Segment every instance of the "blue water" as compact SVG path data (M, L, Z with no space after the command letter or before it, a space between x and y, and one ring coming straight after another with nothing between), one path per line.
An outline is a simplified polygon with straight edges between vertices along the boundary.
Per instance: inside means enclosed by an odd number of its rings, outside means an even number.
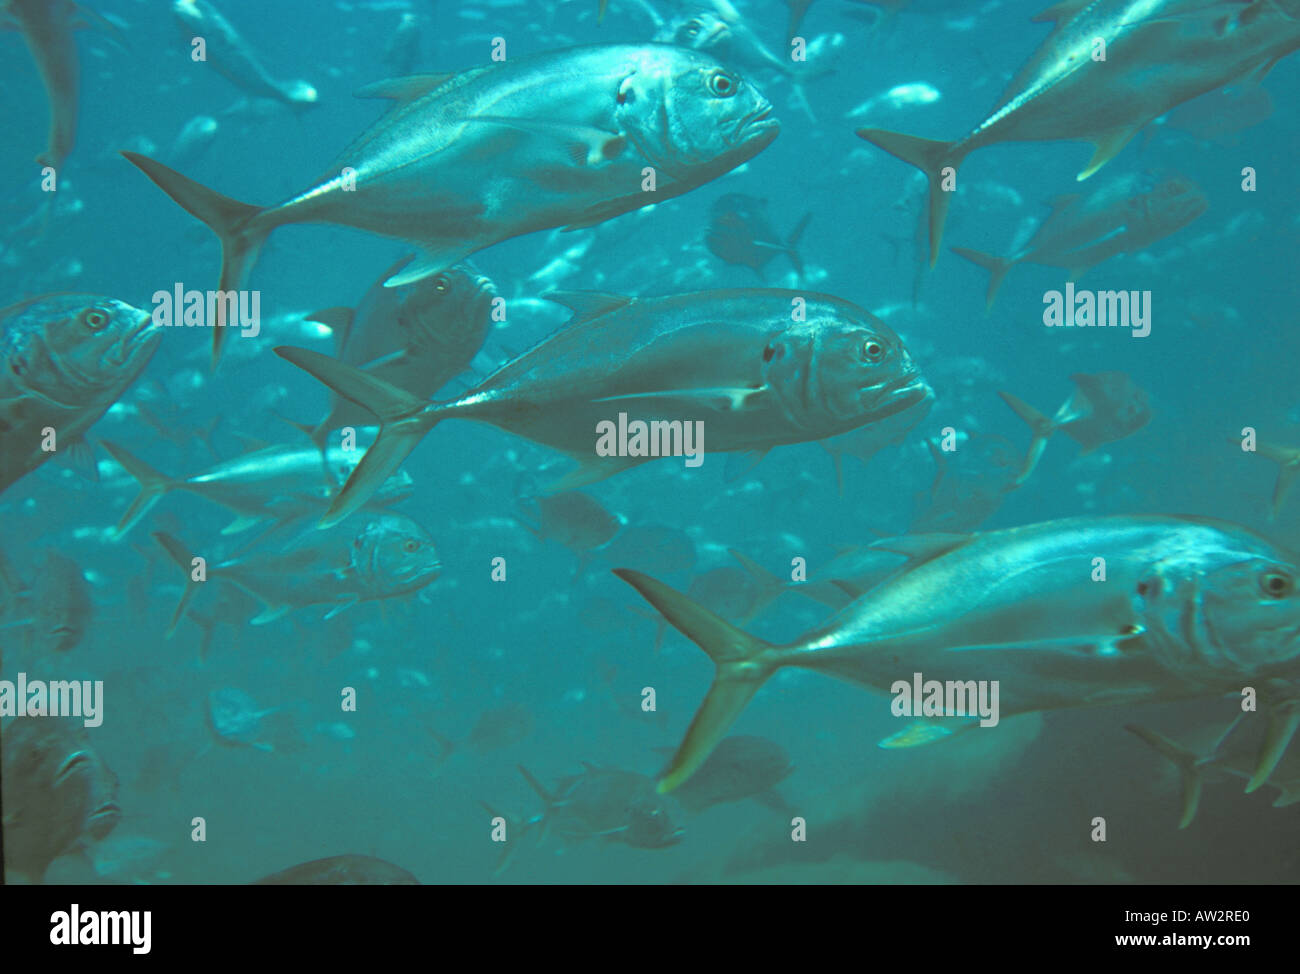
M671 629L655 653L656 624L610 568L636 566L680 589L739 549L780 575L800 556L814 574L839 548L906 531L935 475L924 440L948 426L1028 444L1028 431L995 394L1004 388L1049 412L1071 393L1071 373L1123 370L1151 394L1153 421L1137 434L1082 458L1076 443L1054 437L1036 473L981 526L992 529L1081 514L1182 513L1213 515L1253 527L1283 545L1300 546L1300 498L1267 519L1276 466L1223 447L1244 425L1300 445L1296 320L1300 210L1292 166L1300 140L1300 60L1284 59L1263 82L1277 104L1271 118L1224 141L1206 142L1163 128L1129 145L1095 180L1141 171L1182 173L1208 194L1209 211L1172 237L1094 269L1080 286L1152 290L1152 335L1043 328L1042 292L1065 285L1063 271L1029 264L1014 269L991 315L984 314L985 273L947 252L953 243L1003 253L1052 198L1071 191L1092 147L1072 142L1000 144L963 163L940 258L913 301L920 206L915 170L854 136L861 123L942 139L966 133L1047 33L1034 2L954 3L920 0L874 26L858 4L819 0L806 16L802 35L842 34L834 71L805 85L815 121L792 103L790 85L767 70L745 72L775 103L782 135L744 169L674 200L574 234L544 232L495 245L472 258L516 309L490 336L475 365L487 371L554 330L564 316L526 302L552 285L653 294L760 283L750 269L722 264L701 243L712 201L729 191L765 198L779 234L814 213L800 245L812 285L882 314L906 340L940 397L921 427L865 464L848 458L842 494L829 459L816 443L782 447L732 482L719 455L692 472L674 459L649 464L587 489L626 525L658 527L690 540L694 564L658 565L659 545L622 543L583 562L559 543L537 540L518 524L520 485L562 457L481 423L446 423L406 463L418 489L401 507L436 538L444 573L418 600L357 607L327 622L312 608L260 628L233 616L201 663L193 624L164 639L181 576L149 547L151 529L214 542L229 517L190 496L168 496L123 543L106 536L133 494L101 453L105 480L97 488L47 464L0 497L6 553L27 574L51 545L83 566L95 597L95 623L82 645L59 659L26 661L35 676L105 680L106 719L92 741L121 781L119 838L146 837L165 847L146 863L97 871L74 856L56 861L47 882L241 883L307 860L347 853L383 857L428 882L491 882L500 850L480 801L520 819L542 812L517 763L549 783L582 770L582 761L654 775L706 691L712 670L704 654ZM757 695L733 728L780 742L797 768L779 789L807 825L807 841L792 842L790 818L750 801L679 816L685 837L666 850L524 837L503 880L528 883L717 881L1295 882L1296 808L1271 808L1272 789L1245 796L1237 779L1207 785L1196 823L1179 833L1177 777L1122 725L1188 728L1232 716L1222 701L1016 717L976 742L886 752L875 743L898 728L886 699L815 674L782 672ZM217 240L116 154L122 148L160 155L191 116L219 113L243 92L191 60L165 3L100 0L95 8L125 24L126 50L92 30L78 37L83 74L80 127L47 232L20 230L3 245L0 292L14 301L49 290L111 295L145 309L156 289L216 286ZM599 28L594 3L355 3L226 0L222 8L278 79L308 78L321 94L314 110L221 122L216 143L185 173L237 199L269 205L307 187L377 114L352 91L385 75L379 59L403 9L425 17L418 70L449 72L485 64L491 36L506 37L510 57L581 43L651 40L656 30L640 2L616 0ZM214 461L196 436L170 443L138 419L130 405L161 390L180 431L223 417L212 442L222 457L237 455L245 437L283 443L299 436L281 419L316 420L325 401L321 386L270 353L271 345L308 343L287 321L317 308L351 304L407 246L334 226L293 226L276 231L249 285L261 290L265 334L208 375L206 330L170 330L144 376L91 434L121 442L167 472L191 472ZM45 145L46 97L18 34L1 37L6 224L17 229L40 200L32 157ZM208 692L234 686L288 715L275 751L220 746L204 723ZM525 739L482 753L463 746L443 762L433 734L462 740L485 710L518 703L533 716ZM789 639L824 618L822 607L788 593L748 628L771 640ZM849 121L845 113L869 97L911 81L932 84L942 98ZM754 0L742 8L754 33L780 55L787 8ZM561 282L528 277L593 234L598 238ZM766 269L768 286L798 286L781 256ZM655 687L660 715L640 711L642 687ZM1088 841L1094 815L1108 819L1109 841ZM1258 191L1241 191L1241 167L1257 169ZM340 711L342 688L358 690L357 712ZM207 820L207 842L191 841L193 817ZM490 579L492 558L507 560L507 581Z

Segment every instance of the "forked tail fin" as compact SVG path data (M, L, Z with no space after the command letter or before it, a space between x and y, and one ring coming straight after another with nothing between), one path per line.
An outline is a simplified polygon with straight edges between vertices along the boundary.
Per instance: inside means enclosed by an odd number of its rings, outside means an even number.
M616 569L614 573L633 587L675 627L702 648L715 663L716 670L713 682L675 754L659 781L658 792L670 792L687 780L709 756L753 696L780 664L765 658L773 645L745 632L666 585L642 573L628 569Z
M119 538L125 535L152 507L166 492L174 488L177 482L144 462L121 447L107 440L100 440L101 444L117 463L139 482L141 490L123 515L115 529L115 536Z
M877 128L862 128L855 131L858 136L921 170L927 176L929 188L929 213L930 267L936 265L951 193L943 188L945 177L944 169L951 166L953 177L965 153L956 150L956 143L925 139Z
M1202 788L1202 778L1196 764L1196 756L1179 745L1160 734L1138 725L1125 725L1125 729L1136 735L1177 767L1181 776L1183 797L1182 813L1178 827L1183 830L1192 822L1198 809Z
M197 592L201 582L194 580L192 573L192 554L183 543L174 537L163 532L155 532L151 535L164 549L186 575L186 585L165 633L167 638L171 638L177 626Z
M1017 477L1015 485L1023 484L1034 470L1049 439L1056 429L1052 420L1022 400L1009 393L999 390L999 394L1003 399L1031 429L1032 437L1021 472Z
M989 271L990 277L986 294L986 313L990 311L1007 274L1016 262L1008 258L995 256L972 249L959 247L952 247L953 252Z

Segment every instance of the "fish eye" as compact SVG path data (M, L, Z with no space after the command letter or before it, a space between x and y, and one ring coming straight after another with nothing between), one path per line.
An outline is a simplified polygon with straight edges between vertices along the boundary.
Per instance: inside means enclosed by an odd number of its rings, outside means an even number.
M82 313L82 323L92 331L99 332L108 324L108 315L104 312L98 309L92 309Z
M689 37L693 37L697 35L700 29L701 25L698 19L692 19L685 25L685 34Z
M439 293L445 293L450 289L451 285L450 278L445 274L439 274L434 278L433 285L435 291Z
M1265 595L1274 598L1282 598L1293 593L1295 585L1294 580L1290 575L1277 570L1270 570L1261 574L1259 582L1261 589Z
M775 352L773 345L769 344L764 349L762 357L764 362L769 362L773 359Z
M419 542L413 539L408 539L403 544L403 550L408 553L415 553L420 547Z
M878 363L883 360L885 353L884 347L880 343L874 339L866 339L862 346L862 354L865 360L873 364Z
M725 98L734 96L740 88L740 81L723 71L714 71L709 75L707 83L710 92L715 96Z

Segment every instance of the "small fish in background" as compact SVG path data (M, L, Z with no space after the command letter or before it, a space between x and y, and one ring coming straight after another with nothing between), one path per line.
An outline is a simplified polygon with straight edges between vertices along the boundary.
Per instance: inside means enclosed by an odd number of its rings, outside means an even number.
M467 736L458 742L430 730L442 749L438 764L443 763L457 751L467 749L479 755L487 754L520 745L531 736L535 727L535 719L531 709L521 703L505 703L482 712Z
M35 298L0 311L0 493L54 456L81 467L95 480L97 469L84 435L122 395L144 369L157 349L163 329L153 323L151 314L111 298L73 294ZM58 437L55 451L42 449L45 428L52 428Z
M366 514L333 530L312 532L279 552L256 552L206 566L206 580L224 580L259 600L264 609L248 623L263 626L297 609L319 605L330 606L326 621L359 603L391 599L413 594L433 582L441 573L441 563L431 536L417 522L400 514ZM186 577L185 588L166 632L170 637L203 582L192 579L192 550L174 537L161 532L152 534Z
M1257 440L1255 452L1279 465L1278 475L1270 501L1269 512L1270 520L1276 518L1283 501L1290 491L1300 473L1300 448L1292 447L1272 442ZM1239 446L1241 441L1234 439L1230 441Z
M416 65L421 59L421 39L422 19L418 14L408 11L402 13L398 24L388 41L381 59L389 77L404 77L412 74Z
M311 861L287 868L252 882L251 885L421 885L414 875L392 863L374 857L354 854L345 854Z
M793 773L795 767L783 746L764 737L745 735L733 735L724 738L690 779L674 792L674 797L688 812L698 813L716 805L743 801L751 798L781 810L788 807L773 789ZM676 750L672 748L656 748L657 752L671 758Z
M1190 224L1208 209L1208 199L1198 185L1184 177L1167 177L1148 189L1149 177L1132 174L1113 181L1086 197L1074 193L1053 200L1051 213L1024 246L1005 258L955 246L953 252L990 271L985 310L990 310L1008 272L1018 264L1026 262L1068 269L1070 282L1077 280L1088 270L1117 255L1136 253Z
M581 573L594 553L610 543L622 528L622 521L610 512L594 497L579 491L569 491L560 494L527 496L520 499L521 509L534 519L534 524L521 517L516 519L538 539L555 541L570 549L577 557L578 563L575 569L575 577Z
M1103 445L1132 435L1147 425L1152 417L1149 395L1124 372L1108 371L1095 374L1075 373L1070 376L1077 388L1051 419L1010 393L999 391L1001 397L1031 429L1033 436L1016 484L1023 484L1034 470L1050 437L1059 430L1080 444L1083 456Z
M196 115L187 121L163 155L171 167L191 167L203 157L214 142L220 127L216 119L207 115Z
M732 192L718 198L711 209L710 221L705 240L709 251L726 263L750 267L760 279L764 278L763 269L774 257L784 254L790 261L801 281L804 274L803 259L797 248L801 237L812 216L809 212L799 222L783 242L779 239L767 216L767 200Z
M695 565L697 557L696 547L689 534L679 528L656 524L636 524L626 526L600 553L602 561L632 564L649 571L659 574L671 574L689 570Z
M214 739L220 744L232 746L248 746L267 752L274 751L273 745L262 739L264 733L263 718L275 712L278 708L261 709L249 694L236 688L222 688L210 692L207 698L206 716L208 727Z
M92 623L93 607L90 589L80 565L51 548L47 548L43 562L36 572L30 589L32 613L29 644L39 653L66 652L81 644Z
M233 84L255 96L272 99L296 111L317 105L319 97L316 88L305 80L281 81L273 78L254 53L251 46L209 0L175 0L172 7L173 14L187 44L195 37L203 37L206 47L206 60L200 63L209 66Z
M643 849L665 848L680 841L685 831L675 826L672 817L674 802L656 792L654 779L641 774L584 763L583 773L562 779L553 789L548 789L520 764L519 771L544 803L544 811L534 821L538 827L538 843L552 833L567 841L601 839Z
M929 489L917 495L917 512L908 528L908 533L935 533L972 531L979 527L1001 508L1010 491L1017 487L1022 461L1014 445L1004 437L974 432L959 442L957 449L949 452L939 449L931 439L926 442L936 468L935 478Z
M1208 729L1213 735L1208 746L1180 744L1148 728L1132 724L1124 726L1171 762L1179 772L1182 788L1182 809L1178 829L1186 829L1195 819L1204 784L1229 777L1246 780L1245 793L1249 794L1266 785L1279 791L1272 807L1284 807L1300 802L1300 749L1289 748L1300 722L1300 708L1295 700L1286 700L1261 710L1240 713L1227 725Z
M19 717L6 722L3 731L3 748L0 753L5 869L26 877L30 882L41 883L51 863L60 857L108 836L121 819L121 809L117 803L118 779L91 747L81 718L47 717Z
M873 96L851 109L844 117L850 119L861 118L885 110L893 110L935 103L942 97L938 89L925 82L911 82L893 86L886 91Z

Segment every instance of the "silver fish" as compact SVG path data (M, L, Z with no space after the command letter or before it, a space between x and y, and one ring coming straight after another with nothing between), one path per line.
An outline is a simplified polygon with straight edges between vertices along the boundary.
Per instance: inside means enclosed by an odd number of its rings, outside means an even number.
M321 526L332 525L360 505L437 423L450 418L477 419L561 451L578 461L580 466L549 488L555 492L595 482L650 459L646 456L598 456L595 433L621 413L635 422L702 422L713 451L749 451L759 455L774 446L825 438L895 414L928 395L929 388L899 337L881 321L848 301L822 294L758 289L712 291L643 299L589 292L558 292L549 296L575 310L575 318L562 330L504 366L458 399L432 404L314 351L281 346L275 352L377 415L383 423L378 438L335 501ZM795 307L805 307L805 320L793 321Z
M0 492L56 454L42 448L46 427L55 430L58 454L84 449L83 435L125 391L149 362L161 338L162 328L153 324L150 314L113 299L87 295L60 295L33 299L0 312Z
M253 626L268 623L298 608L315 605L331 605L327 619L361 602L394 598L416 592L438 578L441 567L432 539L420 525L403 515L386 513L366 516L333 532L313 534L278 554L258 553L207 566L207 578L225 580L258 599L265 609L250 621ZM186 586L168 629L169 637L203 582L192 579L192 552L177 539L160 531L152 535L186 574Z
M1001 717L1041 710L1203 697L1239 690L1245 680L1292 679L1300 670L1300 572L1292 557L1242 527L1210 519L1153 515L1068 519L973 535L908 536L878 544L911 557L909 564L812 631L784 645L770 643L741 630L662 583L632 570L615 570L676 627L705 650L717 667L715 680L658 787L667 792L686 781L703 762L762 684L785 665L814 670L884 693L917 672L938 681L998 681ZM905 747L930 741L978 724L951 715L892 735L882 746ZM1106 559L1106 581L1093 581L1097 557Z
M276 708L260 709L250 695L236 688L222 688L209 693L207 700L206 716L209 729L219 743L231 745L245 745L267 751L273 750L271 745L259 740L262 718L274 712Z
M552 790L547 790L523 765L518 766L521 774L545 804L545 812L531 823L541 825L540 841L548 831L570 841L598 838L644 849L664 848L679 842L684 832L673 823L671 805L656 792L653 779L641 774L586 764L584 773L564 779Z
M1085 197L1071 193L1052 202L1052 212L1025 245L1009 256L996 256L967 248L953 247L953 252L990 271L985 307L990 310L1007 273L1018 263L1027 262L1068 269L1071 282L1093 267L1116 255L1137 252L1196 220L1208 208L1208 199L1195 183L1180 177L1167 178L1148 190L1142 187L1143 177L1126 176Z
M1110 371L1095 374L1077 373L1070 376L1077 389L1050 419L1018 398L1004 391L998 393L1030 427L1033 435L1022 469L1016 479L1016 485L1023 483L1034 470L1049 439L1058 430L1080 443L1084 455L1105 444L1131 435L1148 424L1152 416L1148 394L1134 383L1125 372Z
M1140 129L1177 105L1254 72L1263 73L1300 46L1300 0L1251 0L1245 3L1190 0L1062 0L1033 19L1054 22L1054 30L1013 79L989 115L964 137L952 142L924 139L876 128L858 129L856 135L923 171L929 180L930 266L937 262L951 192L944 190L943 169L955 171L968 154L984 146L1013 141L1085 140L1094 143L1095 153L1077 178L1084 181L1114 157ZM1105 42L1105 60L1093 60L1098 40Z
M212 191L153 160L130 152L123 154L185 209L209 225L222 242L221 291L241 290L267 236L278 226L303 222L339 224L414 243L422 255L386 282L393 287L436 274L477 251L510 237L552 227L582 228L689 191L747 162L776 138L779 126L762 94L707 55L664 45L596 45L511 59L451 75L424 75L371 85L359 94L392 100L393 108L354 143L323 180L276 207L249 206ZM225 329L214 329L213 365L219 358ZM655 172L654 192L644 190L647 166Z

